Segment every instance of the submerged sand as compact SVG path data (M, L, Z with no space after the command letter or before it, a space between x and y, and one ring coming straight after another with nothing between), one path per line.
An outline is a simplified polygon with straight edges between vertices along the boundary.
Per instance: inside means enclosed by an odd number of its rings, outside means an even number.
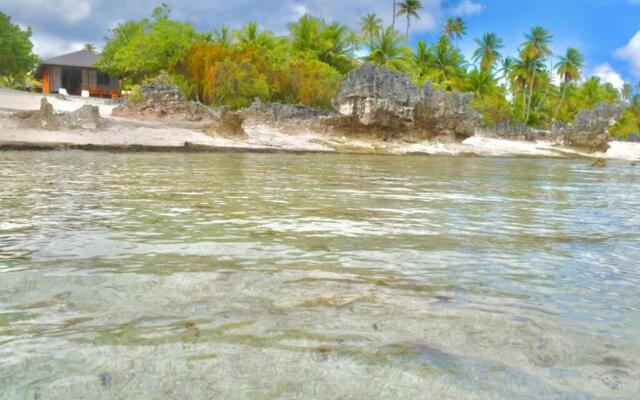
M108 100L103 99L71 97L62 100L56 96L45 96L57 112L75 111L86 104L98 106L102 117L109 121L108 128L102 131L63 130L53 131L19 128L9 117L14 111L35 110L39 108L42 95L0 88L0 148L81 148L125 150L130 147L140 150L160 150L181 149L221 151L230 150L253 151L291 151L396 154L446 154L450 155L473 154L484 156L518 156L571 157L580 156L609 159L640 160L640 143L612 142L611 147L606 153L584 154L571 149L559 147L548 142L535 142L513 141L480 137L472 137L461 143L411 142L369 140L327 135L320 132L303 131L292 134L282 132L272 127L263 125L245 126L247 138L233 138L201 132L196 124L181 123L169 120L143 120L114 117L110 114L116 106Z

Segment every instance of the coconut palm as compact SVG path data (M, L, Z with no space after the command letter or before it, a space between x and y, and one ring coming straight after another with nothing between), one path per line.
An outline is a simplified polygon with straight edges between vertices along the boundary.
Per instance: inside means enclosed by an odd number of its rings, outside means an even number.
M228 26L223 26L219 29L214 29L213 34L213 41L218 44L224 47L229 47L232 43L232 34Z
M367 39L369 44L373 43L374 40L382 30L382 26L383 22L374 12L373 14L369 14L365 17L361 18L360 23L360 30L362 35Z
M267 31L259 32L257 23L253 22L246 25L241 29L232 33L235 37L240 45L249 45L265 47L273 47L275 44L275 38L272 33Z
M433 46L431 51L433 56L433 79L437 82L445 86L452 87L457 79L459 79L463 72L464 58L458 49L452 46L448 37L442 36Z
M630 104L632 103L633 97L633 86L629 83L625 82L621 91L622 100Z
M429 73L432 69L434 58L432 53L427 44L424 40L419 40L417 44L416 51L414 55L413 59L416 69L416 77L419 82L424 81L428 77Z
M543 61L552 54L549 46L552 41L553 37L547 30L539 26L532 28L530 33L526 35L526 40L521 51L521 59L531 61L534 66L539 61L543 62ZM533 96L533 92L535 84L537 68L532 68L532 78L530 81L529 94L526 103L525 122L527 122L529 118L531 107L531 103Z
M297 22L293 22L288 25L292 41L292 45L295 50L317 54L321 52L323 44L322 31L324 28L325 22L320 18L312 17L308 15L303 15Z
M393 0L393 7L392 24L392 29L395 30L396 11L397 0Z
M371 52L365 59L376 65L395 70L406 71L410 71L410 65L411 49L402 43L405 40L404 37L394 30L393 27L388 27L384 32L380 32L378 36L372 45Z
M474 61L480 65L480 70L484 72L490 72L501 57L500 51L504 46L503 41L494 33L486 33L481 38L477 38L474 40L478 48L474 51L473 56Z
M451 41L455 42L455 40L460 40L466 33L466 25L463 19L459 17L455 18L449 18L446 22L444 28L444 33Z
M528 97L527 96L528 88L533 80L539 80L540 75L545 71L545 65L541 60L521 59L517 59L513 58L509 77L512 87L514 98L520 93L522 100L522 116L525 121L529 120L526 117L527 111Z
M497 91L497 84L495 79L489 71L483 70L473 69L466 77L465 91L473 93L480 98L493 93Z
M355 54L356 49L360 46L361 40L361 39L357 31L351 30L349 30L348 34L347 32L346 40L350 47L348 52L352 55Z
M408 41L411 19L412 18L418 20L420 19L419 11L423 8L423 6L420 0L405 0L399 4L399 9L396 16L406 15L407 22L406 29L406 37Z
M556 110L551 121L554 123L566 97L567 88L571 82L574 82L580 79L584 65L584 59L580 52L574 48L569 48L564 56L559 57L559 61L555 66L557 75L561 78L563 87L561 97Z

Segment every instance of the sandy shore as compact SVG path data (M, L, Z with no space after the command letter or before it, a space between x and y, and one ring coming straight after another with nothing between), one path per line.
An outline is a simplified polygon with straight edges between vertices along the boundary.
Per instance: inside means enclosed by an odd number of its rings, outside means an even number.
M72 97L65 100L52 96L46 96L56 111L71 112L86 104L99 106L101 116L107 119L107 128L102 131L52 131L29 129L19 129L9 117L14 111L39 109L42 95L22 92L0 88L0 149L72 149L134 151L234 151L333 152L391 154L445 154L450 155L471 154L486 156L588 157L640 161L640 143L613 142L607 153L584 154L570 149L557 147L547 142L529 142L500 140L473 136L462 143L406 142L386 142L330 136L314 132L300 132L294 135L284 133L267 126L245 126L247 138L240 139L206 134L197 129L197 124L178 123L164 120L148 120L144 121L112 117L111 113L114 107L109 100Z

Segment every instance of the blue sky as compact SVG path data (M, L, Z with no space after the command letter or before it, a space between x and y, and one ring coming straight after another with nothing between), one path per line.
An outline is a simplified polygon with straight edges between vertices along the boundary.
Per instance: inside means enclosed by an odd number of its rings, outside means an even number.
M506 46L504 53L514 55L526 32L536 25L544 26L554 34L553 50L557 54L563 53L567 47L576 47L586 56L587 75L596 74L619 86L623 80L635 83L640 82L640 0L422 0L425 7L421 20L412 24L411 42L424 38L429 42L436 39L444 20L451 16L462 16L468 23L468 36L458 44L467 56L473 51L473 39L487 32L494 32L504 39ZM8 14L19 24L32 27L37 53L44 58L78 49L85 42L94 42L100 47L110 28L125 20L147 16L162 0L0 0L0 10ZM306 13L323 16L328 20L338 20L355 28L360 18L368 12L374 12L383 17L386 24L390 22L392 0L361 0L352 2L334 0L164 0L173 8L175 17L193 22L198 29L205 30L224 24L236 27L246 22L257 21L263 29L269 29L277 33L286 33L286 24ZM398 21L399 29L404 30L404 19Z

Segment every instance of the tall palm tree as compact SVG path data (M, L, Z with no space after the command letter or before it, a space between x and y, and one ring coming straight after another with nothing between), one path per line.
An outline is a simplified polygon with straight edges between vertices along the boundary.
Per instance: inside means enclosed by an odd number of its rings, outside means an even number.
M450 41L447 36L442 36L433 46L431 51L433 55L433 77L436 82L448 87L451 88L461 76L463 71L463 66L465 62L464 58L458 49L451 45Z
M466 25L463 19L459 17L455 18L448 18L444 26L444 33L449 39L455 43L455 40L461 39L466 33Z
M563 87L561 97L551 122L555 122L558 114L559 113L565 99L567 88L571 82L574 82L580 79L584 65L584 59L580 52L574 48L569 48L564 56L559 57L559 62L555 65L556 73L562 80Z
M383 22L374 12L373 14L369 14L365 17L361 18L360 23L360 29L363 36L367 39L369 44L373 43L374 40L378 35L383 28L382 27Z
M392 29L395 30L396 13L396 9L397 1L395 0L393 0L393 8L392 25Z
M322 32L325 25L324 21L320 18L312 17L308 15L303 15L297 22L293 22L288 25L291 37L293 48L298 51L315 53L316 55L320 53L323 45Z
M427 78L433 66L434 60L433 54L429 48L424 40L419 40L417 44L416 51L413 58L414 63L416 67L416 78L420 83Z
M257 23L251 22L246 25L241 29L233 32L233 36L235 37L240 45L253 46L257 46L269 48L273 48L276 44L276 38L271 32L267 31L260 32Z
M213 41L218 44L224 47L229 47L232 43L232 34L228 26L223 26L219 29L214 29L213 34Z
M406 15L407 22L406 29L406 37L408 41L410 26L411 18L418 20L420 19L419 11L423 8L423 6L420 0L405 0L399 4L399 9L396 16Z
M402 44L404 37L394 30L393 27L388 27L384 32L380 32L378 36L372 45L371 52L365 59L376 65L395 70L404 71L409 71L411 66L410 64L411 50L408 46Z
M503 41L494 33L486 33L480 38L473 39L478 47L473 54L473 58L475 62L480 64L480 70L484 72L490 72L501 57L500 51L504 46Z
M465 90L469 92L473 93L480 98L493 93L497 91L497 84L495 79L492 74L488 71L474 69L468 74L466 79Z
M547 30L539 26L537 26L532 29L530 33L526 35L526 40L521 51L521 58L527 61L531 61L534 66L539 61L543 62L543 61L552 54L549 46L552 41L553 37ZM537 68L532 68L532 77L530 81L529 93L526 107L525 118L525 123L528 121L530 113L534 87L536 78Z
M513 58L509 77L512 87L512 91L514 98L519 94L521 94L522 100L522 117L524 121L527 121L526 116L527 112L528 96L527 96L531 81L535 80L539 80L538 74L543 74L546 65L540 60L522 59L517 59Z
M346 40L350 46L349 51L351 55L355 54L356 49L360 46L361 40L361 39L357 31L353 30L349 30L348 34L347 32Z

